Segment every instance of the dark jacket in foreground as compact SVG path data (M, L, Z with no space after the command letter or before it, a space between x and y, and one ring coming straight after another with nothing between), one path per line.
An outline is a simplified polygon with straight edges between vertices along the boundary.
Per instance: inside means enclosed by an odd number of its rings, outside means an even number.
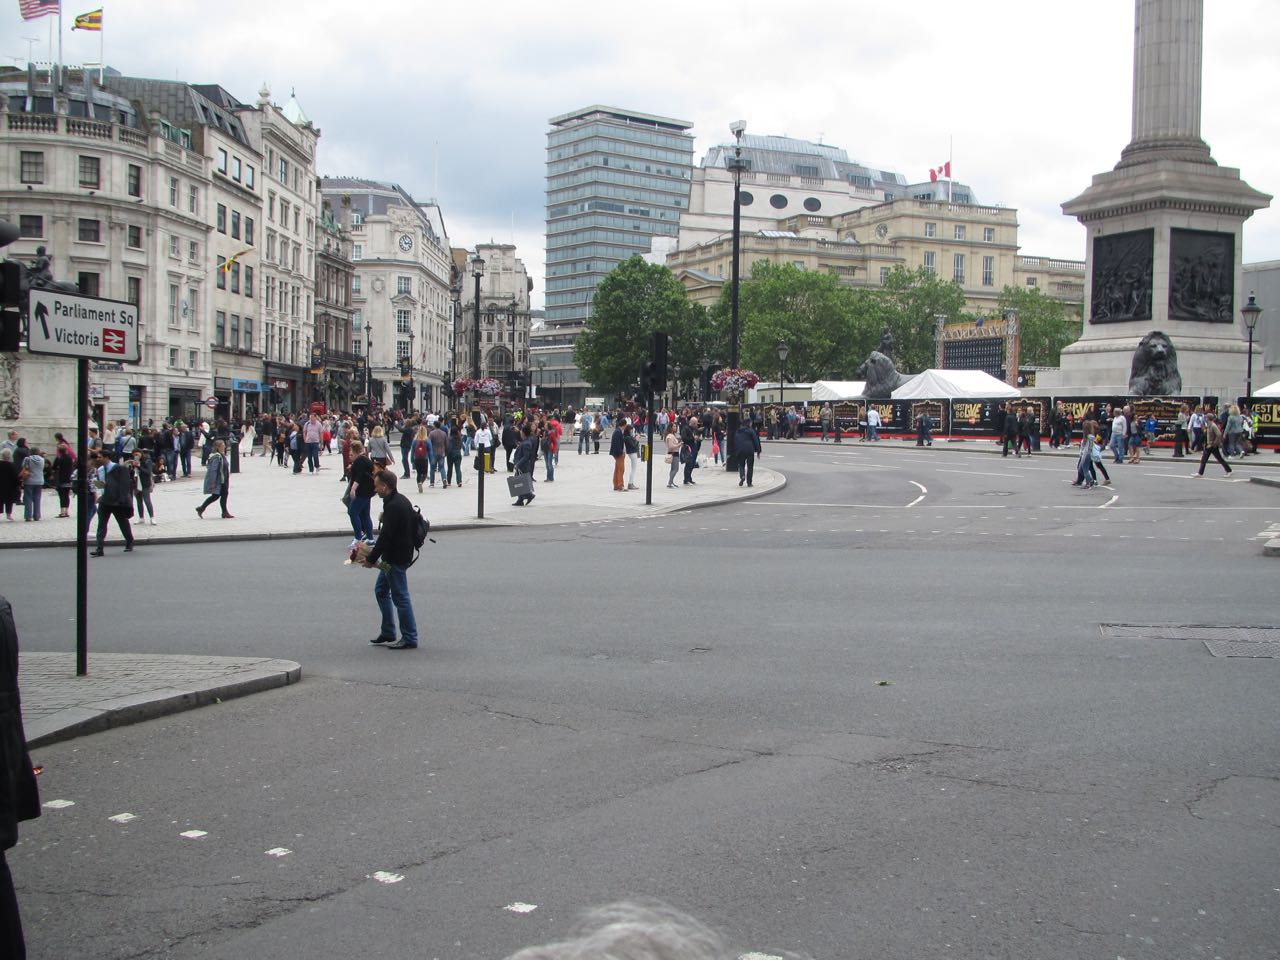
M37 818L40 814L37 783L27 749L21 714L18 681L18 640L10 603L0 596L0 850L7 850L16 844L18 837L18 822Z
M412 562L414 554L413 532L415 513L409 500L402 494L397 492L383 501L383 510L376 542L368 557L368 563L375 564L383 560L397 566L405 566Z

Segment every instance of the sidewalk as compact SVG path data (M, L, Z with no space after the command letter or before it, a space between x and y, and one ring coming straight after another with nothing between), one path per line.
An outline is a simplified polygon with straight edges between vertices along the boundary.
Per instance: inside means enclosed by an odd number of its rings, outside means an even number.
M28 745L37 747L298 681L302 669L296 662L270 659L116 654L93 654L89 677L75 677L75 654L22 651L20 661L20 688ZM766 495L784 488L786 478L758 458L752 488L739 487L737 477L712 464L694 471L695 484L671 490L665 486L669 468L660 455L653 465L653 505L645 505L645 463L636 464L636 491L612 491L613 460L606 454L579 455L566 447L553 482L546 482L543 463L535 472L535 502L517 509L507 491L504 457L498 453L498 473L485 476L485 520L477 519L477 473L465 458L463 487L416 489L416 482L401 480L399 489L430 518L433 532L468 528L543 525L651 516ZM261 457L241 458L239 474L232 474L228 506L235 519L220 520L216 503L201 521L194 510L203 501L201 468L195 463L192 478L158 485L153 493L158 525L143 525L135 515L132 526L140 552L151 545L219 540L351 536L351 528L341 498L341 457L322 454L320 472L296 474ZM74 545L74 519L57 519L58 503L55 491L45 491L41 522L0 521L0 548L62 547ZM111 555L121 552L120 532L112 523L105 546Z
M497 452L497 473L485 475L485 519L477 518L477 475L470 456L464 458L463 487L427 487L419 494L414 480L400 480L399 489L430 519L433 531L498 526L530 526L651 516L767 495L785 487L785 476L769 467L776 461L768 453L757 459L753 488L739 487L737 477L712 464L694 471L695 485L666 489L669 466L660 453L653 464L653 504L645 506L645 462L637 463L635 482L640 489L621 493L612 491L613 460L606 453L582 455L566 444L551 483L540 460L535 471L535 502L517 509L507 489L504 455ZM205 499L202 489L203 472L196 457L191 478L158 484L152 495L158 525L145 525L135 515L131 525L140 550L151 544L350 535L351 527L340 498L344 490L340 454L321 454L321 470L297 474L260 456L240 458L240 472L231 476L228 508L235 519L220 519L216 502L200 520L194 510ZM11 523L0 518L0 548L74 545L74 519L57 519L58 502L55 490L44 491L41 522L23 522L19 506ZM113 521L107 532L106 549L119 551L122 539ZM372 510L376 526L379 502L375 499ZM96 529L96 517L90 531L91 541Z

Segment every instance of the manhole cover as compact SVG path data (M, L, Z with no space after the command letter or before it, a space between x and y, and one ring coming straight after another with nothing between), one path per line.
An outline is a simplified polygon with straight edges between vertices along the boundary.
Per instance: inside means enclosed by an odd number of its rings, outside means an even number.
M1104 623L1099 625L1103 637L1114 639L1148 639L1201 642L1214 657L1280 658L1280 627L1261 626L1185 624L1138 624Z

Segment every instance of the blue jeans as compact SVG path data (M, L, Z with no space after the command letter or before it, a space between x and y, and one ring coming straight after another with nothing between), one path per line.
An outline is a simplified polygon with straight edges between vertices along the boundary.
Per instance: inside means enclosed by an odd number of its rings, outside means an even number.
M355 496L347 508L353 531L353 535L358 538L370 540L375 539L371 517L371 497L361 497Z
M410 475L410 456L412 447L401 447L402 463L403 471L402 478L408 478Z
M178 451L170 449L163 452L165 460L167 479L173 480L177 474Z
M438 477L442 483L447 482L447 467L445 454L433 454L430 463L430 483L434 486Z
M545 462L546 474L546 480L550 481L554 481L555 454L548 452L544 452L543 457Z
M393 606L400 623L400 637L407 644L417 647L418 637L415 618L407 583L407 566L390 564L388 570L380 570L375 585L375 595L381 614L381 624L380 637L392 637L396 636Z
M1126 450L1126 442L1123 435L1113 433L1109 445L1114 457L1115 463L1122 463Z
M867 426L867 441L878 441L878 427L869 423Z
M306 458L309 472L314 472L319 469L320 465L319 458L319 443L308 442L306 445Z
M190 477L192 466L192 453L191 449L181 449L180 454L182 472L184 477Z
M41 485L27 483L24 487L24 520L41 520L41 501L43 489Z

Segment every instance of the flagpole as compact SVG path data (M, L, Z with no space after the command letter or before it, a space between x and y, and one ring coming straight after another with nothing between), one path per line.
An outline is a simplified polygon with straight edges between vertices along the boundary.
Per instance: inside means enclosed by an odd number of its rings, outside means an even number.
M104 47L104 23L105 19L104 12L104 8L99 8L100 19L99 22L100 56L99 61L100 72L99 83L101 87L105 87L105 70Z
M57 60L57 71L59 83L54 89L60 89L61 84L62 60L63 55L62 46L62 19L61 4L59 4L57 18L58 41Z
M951 168L953 157L954 135L949 135L948 181L948 204L952 203L953 199L952 190L952 175Z

